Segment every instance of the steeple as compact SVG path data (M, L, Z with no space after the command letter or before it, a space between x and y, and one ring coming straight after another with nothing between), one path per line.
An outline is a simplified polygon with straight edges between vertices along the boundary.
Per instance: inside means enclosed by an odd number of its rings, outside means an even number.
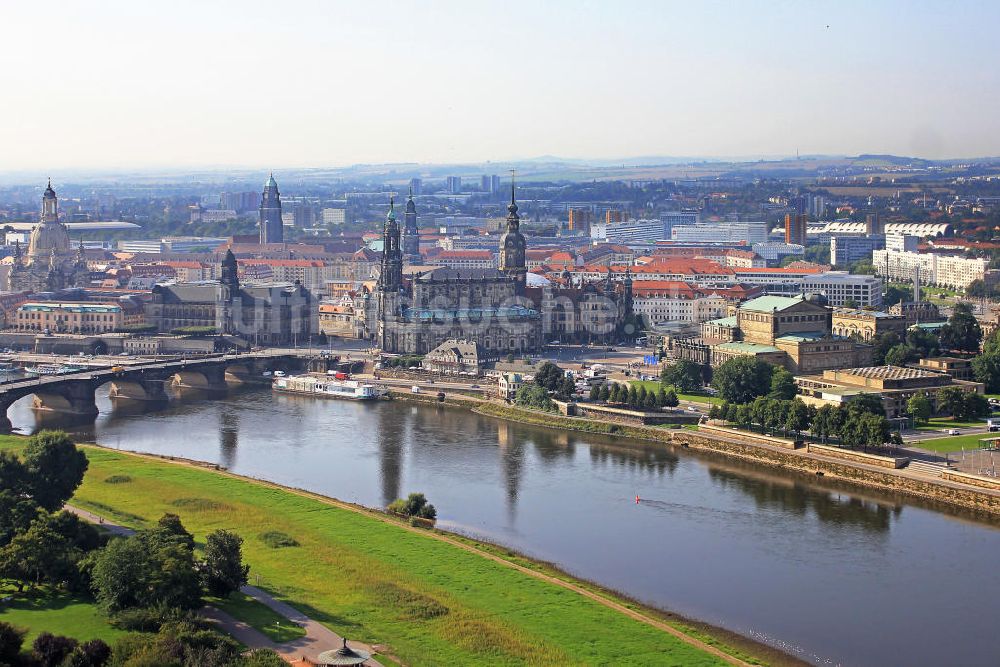
M42 224L58 222L58 201L57 196L51 185L51 179L49 179L47 186L43 194L42 210L41 215L41 220Z
M383 251L379 281L380 290L386 292L398 292L402 284L402 267L403 263L401 247L400 232L394 209L394 197L390 196L390 204L383 230Z
M419 251L419 232L417 224L417 214L411 185L409 192L404 215L404 223L402 231L402 249L404 261L410 265L417 265L421 263L421 257Z
M499 270L516 280L518 295L523 295L526 284L526 265L525 260L526 242L519 229L520 220L515 195L514 170L511 170L511 200L508 207L507 226L500 240Z
M230 247L227 251L221 265L221 273L220 282L230 290L229 298L231 299L239 289L238 276L238 262Z

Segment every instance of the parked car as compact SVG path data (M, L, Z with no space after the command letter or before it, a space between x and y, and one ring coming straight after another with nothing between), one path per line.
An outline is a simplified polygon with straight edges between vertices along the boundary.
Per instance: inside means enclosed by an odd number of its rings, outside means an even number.
M948 430L948 435L958 435L960 434L960 430L958 429L953 428Z

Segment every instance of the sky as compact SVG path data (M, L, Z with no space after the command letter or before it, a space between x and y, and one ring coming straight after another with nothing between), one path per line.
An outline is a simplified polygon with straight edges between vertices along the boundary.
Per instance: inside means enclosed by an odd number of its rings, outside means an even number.
M586 159L649 156L757 157L778 155L887 153L933 158L1000 156L1000 2L789 1L785 2L484 0L404 2L309 0L44 1L2 0L0 7L0 171L185 167L334 167L360 163L505 161L545 155Z

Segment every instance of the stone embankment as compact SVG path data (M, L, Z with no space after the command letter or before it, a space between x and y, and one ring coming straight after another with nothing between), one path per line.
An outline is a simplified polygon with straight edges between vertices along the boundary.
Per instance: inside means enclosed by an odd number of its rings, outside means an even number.
M495 402L474 403L467 400L453 400L448 396L446 404L470 408L479 414L532 425L633 439L717 453L790 471L824 477L862 487L882 490L928 501L1000 516L1000 480L946 470L938 478L919 471L907 469L908 458L884 456L738 431L718 426L704 425L697 431L686 429L624 425L524 409Z

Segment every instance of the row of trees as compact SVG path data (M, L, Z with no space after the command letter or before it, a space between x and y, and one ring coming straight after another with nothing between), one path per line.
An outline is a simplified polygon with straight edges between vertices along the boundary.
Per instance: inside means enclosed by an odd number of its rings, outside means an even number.
M938 411L950 415L959 420L973 420L987 416L993 411L986 397L974 392L964 390L958 387L943 387L937 391L935 395ZM911 397L907 403L907 413L918 423L926 423L932 415L934 407L928 396L918 393Z
M616 383L593 386L590 392L590 399L594 401L621 405L638 410L656 410L666 407L675 407L680 403L673 388L668 389L661 386L658 391L647 390L646 386L640 385L637 389L635 385L628 386Z
M792 434L797 435L808 430L813 437L825 443L834 437L842 445L853 449L864 448L880 448L888 444L901 444L900 434L892 432L879 398L871 395L863 395L841 407L828 405L818 408L805 405L800 399L784 400L760 396L751 402L742 404L724 403L712 407L708 416L749 429L756 427L762 431L781 432L785 435Z

